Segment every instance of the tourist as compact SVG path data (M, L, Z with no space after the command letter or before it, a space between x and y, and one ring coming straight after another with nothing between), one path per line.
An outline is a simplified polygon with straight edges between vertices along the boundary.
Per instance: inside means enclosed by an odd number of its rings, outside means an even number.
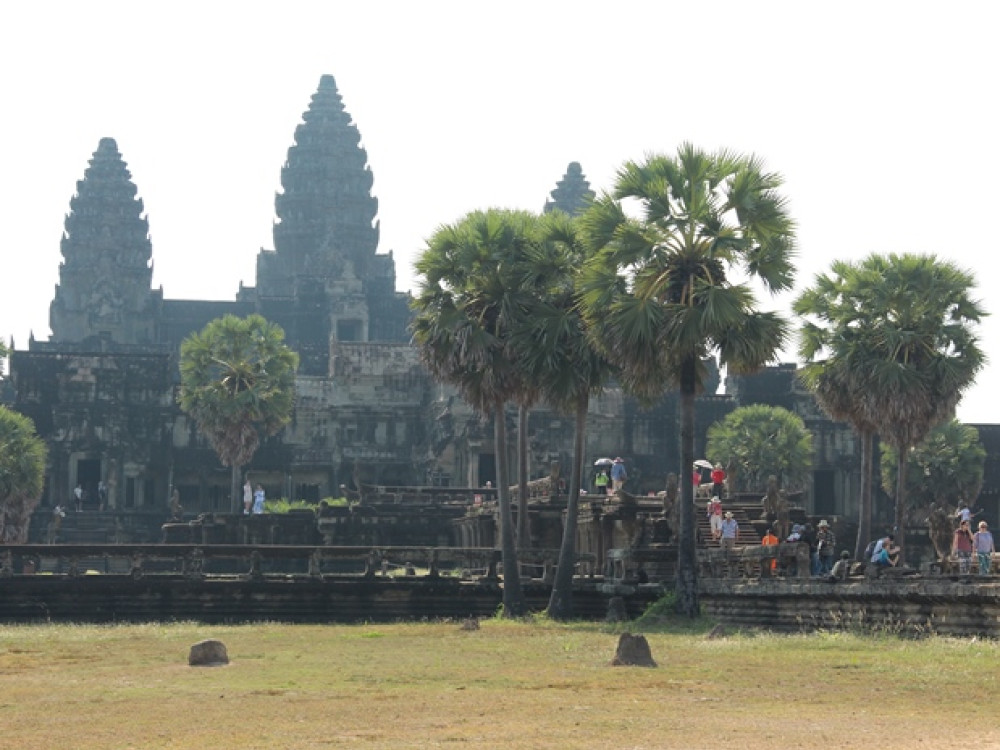
M762 546L768 547L769 546L777 547L780 543L780 539L775 534L770 526L761 541ZM777 557L763 559L762 564L762 568L768 569L772 575L776 572L777 566Z
M59 533L63 519L66 515L65 510L59 503L53 509L52 514L52 518L48 526L47 533L47 543L54 544L58 539Z
M73 492L76 511L80 513L83 509L84 492L82 483L78 483Z
M707 515L709 519L711 532L713 541L717 541L721 537L722 517L722 507L721 502L718 496L713 496L707 506Z
M818 529L816 538L817 544L817 556L819 564L819 575L823 575L830 574L834 565L833 561L836 542L836 538L827 520L821 520L818 525Z
M833 582L846 580L850 576L851 563L850 554L847 550L843 550L840 555L840 559L834 564L826 579Z
M606 495L609 481L610 481L607 472L602 468L597 471L594 482L598 494Z
M611 477L613 488L613 492L617 493L620 490L622 490L627 479L627 474L624 462L621 457L616 457L611 468Z
M890 534L878 541L876 545L871 559L871 563L879 567L891 567L895 566L898 560L898 548L894 546L894 537Z
M735 548L738 532L738 523L735 519L732 511L726 511L721 526L721 547L729 553Z
M818 575L819 569L819 563L817 551L817 542L815 530L811 524L807 522L802 528L800 535L800 542L808 545L809 553L809 569L810 575L814 576Z
M258 483L253 496L253 506L252 510L253 514L264 514L265 492L261 484Z
M720 498L723 496L724 484L726 474L720 463L716 463L711 473L710 477L713 484L713 495Z
M990 575L991 571L991 559L996 550L993 538L986 521L980 521L978 525L978 530L974 535L974 548L977 554L978 568L979 574L983 576Z
M971 562L974 542L972 533L970 527L969 521L963 519L960 523L959 528L955 530L952 543L952 553L957 558L960 575L969 575L971 568Z
M972 513L966 502L962 501L956 514L956 517L959 521L959 523L964 522L971 524L972 518Z
M172 487L169 503L169 505L171 516L171 520L180 521L183 517L183 509L180 502L180 496L178 488Z
M254 498L253 495L253 489L248 477L246 479L243 488L243 493L244 515L249 515L251 512Z
M104 480L100 480L98 484L98 494L100 510L104 511L107 509L108 495L108 489Z

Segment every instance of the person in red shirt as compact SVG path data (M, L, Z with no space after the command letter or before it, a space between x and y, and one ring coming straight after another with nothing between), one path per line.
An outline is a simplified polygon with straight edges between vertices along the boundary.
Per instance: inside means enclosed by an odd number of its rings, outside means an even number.
M711 473L710 477L713 484L713 495L721 498L723 495L723 488L726 475L720 463L716 463Z

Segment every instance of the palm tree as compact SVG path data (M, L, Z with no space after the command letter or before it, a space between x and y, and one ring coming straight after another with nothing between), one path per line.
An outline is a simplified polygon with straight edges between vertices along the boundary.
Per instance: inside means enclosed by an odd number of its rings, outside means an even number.
M693 465L695 397L703 388L707 373L705 359L715 353L731 373L753 373L775 357L786 337L786 323L775 313L758 311L754 293L745 279L759 282L772 293L791 286L794 228L778 190L783 181L778 174L766 172L760 160L723 151L711 154L684 143L675 156L651 155L642 163L628 162L619 170L613 195L602 195L580 221L601 250L585 264L580 289L582 308L596 344L621 369L620 384L644 403L650 403L672 385L680 390L680 440L682 469ZM677 576L678 610L692 617L698 614L693 485L682 481ZM641 217L631 219L622 201L637 202Z
M861 344L869 318L864 313L864 301L856 297L856 289L849 283L853 276L853 266L838 260L832 265L833 275L818 275L813 286L802 292L793 305L795 313L804 318L799 335L799 352L805 363L798 376L813 393L818 404L832 419L849 423L859 435L861 447L861 479L858 527L854 558L860 560L871 537L872 487L875 425L871 417L877 395L869 389L865 374L870 366L863 361L868 353Z
M560 411L572 414L575 420L574 445L566 511L555 578L547 610L548 615L555 619L568 619L572 614L572 584L575 565L579 501L583 471L587 419L591 394L600 390L611 374L610 364L592 345L576 299L576 278L587 254L586 244L576 221L562 211L554 210L544 215L539 226L540 242L532 251L524 268L520 286L533 291L528 314L514 336L512 345L528 381L537 385L539 394L551 405Z
M979 432L974 426L961 424L957 419L951 419L933 428L923 441L911 450L907 462L907 482L911 508L929 508L933 506L955 510L963 501L973 508L983 485L986 452L980 441ZM883 489L892 493L898 482L898 457L894 448L888 447L882 454L881 468Z
M231 467L232 511L237 513L242 504L240 497L240 469L250 462L263 436L274 435L290 421L294 402L294 378L300 357L285 345L283 329L258 315L251 315L244 319L231 315L208 322L203 331L192 334L182 342L180 353L181 385L177 399L182 409L191 416L217 453L223 465Z
M799 416L781 407L759 404L752 404L737 409L708 428L706 454L711 461L726 462L730 480L730 491L765 491L768 476L775 476L779 487L786 489L802 489L812 464L812 436Z
M528 212L492 209L472 212L455 223L438 228L414 266L422 281L412 304L416 315L410 327L425 364L436 378L455 386L464 398L477 412L493 415L502 555L504 574L503 607L505 616L516 617L527 613L520 582L518 560L512 524L507 465L505 405L525 395L526 387L523 372L511 348L512 333L522 325L531 299L531 290L521 286L524 264L536 243L537 217Z
M971 297L973 277L953 264L930 255L872 255L856 264L836 263L834 285L842 288L841 298L827 312L831 323L826 335L809 330L816 344L831 342L830 350L842 353L837 369L844 383L843 398L852 402L862 420L896 451L898 463L895 505L895 521L901 561L905 561L905 534L907 515L905 467L909 452L937 425L953 416L956 405L985 362L973 328L986 314L979 303ZM804 312L817 305L802 305Z
M18 544L26 542L32 513L39 503L43 491L47 452L44 442L36 435L34 423L29 418L0 405L0 544Z

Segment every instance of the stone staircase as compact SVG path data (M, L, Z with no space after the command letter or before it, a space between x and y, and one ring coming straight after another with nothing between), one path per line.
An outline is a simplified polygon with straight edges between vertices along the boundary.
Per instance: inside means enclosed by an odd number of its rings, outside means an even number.
M736 546L758 546L761 542L761 536L751 523L751 519L759 516L760 508L755 505L751 506L723 501L723 511L732 511L738 526ZM706 514L706 503L700 501L696 506L696 515L699 543L699 548L711 549L721 547L720 542L713 540L709 518Z

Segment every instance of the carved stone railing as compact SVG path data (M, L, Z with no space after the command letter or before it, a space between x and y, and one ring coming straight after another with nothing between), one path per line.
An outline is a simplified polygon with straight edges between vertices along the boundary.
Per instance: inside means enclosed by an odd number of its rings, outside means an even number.
M216 575L244 574L253 579L268 575L301 575L316 578L332 575L363 577L394 573L398 569L410 570L423 569L428 577L438 576L447 570L466 578L478 572L486 578L496 577L500 551L490 548L416 547L342 547L312 546L160 544L28 544L0 546L0 578L42 573L55 575L76 576L92 573L107 575L125 575L137 579L152 575L177 575L192 579Z
M497 579L501 560L500 551L494 548L329 546L151 544L28 544L0 546L0 578L38 574L73 577L89 574L129 576L137 580L147 576L170 575L193 579L215 576L244 576L250 579L258 579L268 575L295 576L317 579L328 577L369 578L394 575L414 576L419 568L424 577L434 578L446 574L467 578ZM543 571L543 578L550 583L558 550L541 549L519 552L519 563ZM593 564L594 556L585 553L577 555L577 563Z
M810 579L810 552L807 544L790 542L774 546L749 546L737 547L731 551L719 548L714 548L698 550L699 575L704 578L768 578L772 576L772 561L777 560L778 571L793 570L795 579Z

